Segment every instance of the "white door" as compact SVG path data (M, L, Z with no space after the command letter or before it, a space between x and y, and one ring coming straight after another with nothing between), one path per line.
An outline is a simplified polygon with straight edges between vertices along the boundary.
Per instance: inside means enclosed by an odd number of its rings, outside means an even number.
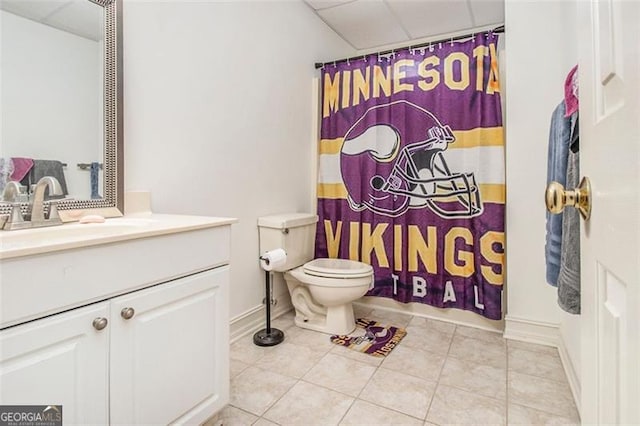
M62 405L63 425L101 425L108 424L108 359L109 325L100 331L93 327L93 321L97 318L107 319L108 313L108 306L106 302L74 310L10 328L0 332L0 405Z
M228 337L228 294L229 267L222 267L112 299L111 316L113 326L111 330L111 424L199 424L228 403L229 382Z
M579 16L580 158L581 175L590 178L592 189L592 215L589 221L583 222L581 240L583 348L582 391L582 419L585 424L640 424L640 191L640 64L640 0L578 0Z

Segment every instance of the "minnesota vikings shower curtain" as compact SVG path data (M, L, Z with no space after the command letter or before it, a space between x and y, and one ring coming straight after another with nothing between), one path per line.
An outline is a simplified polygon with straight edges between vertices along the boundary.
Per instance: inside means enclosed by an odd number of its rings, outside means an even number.
M321 139L319 144L318 223L315 256L357 260L372 264L376 280L366 295L391 298L404 303L423 303L437 307L470 310L491 319L502 319L501 301L504 263L504 146L496 50L497 34L476 34L466 42L446 42L418 49L405 49L386 56L368 55L360 59L325 65L322 71Z

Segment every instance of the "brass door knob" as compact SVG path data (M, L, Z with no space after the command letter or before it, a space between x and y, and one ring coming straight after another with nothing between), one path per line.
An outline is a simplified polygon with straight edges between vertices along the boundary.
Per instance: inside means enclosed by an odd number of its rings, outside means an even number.
M589 220L591 211L591 189L588 177L583 177L578 187L574 190L566 190L559 182L552 182L547 186L545 194L545 200L547 209L550 213L557 214L561 213L566 206L575 207L579 212L584 220Z

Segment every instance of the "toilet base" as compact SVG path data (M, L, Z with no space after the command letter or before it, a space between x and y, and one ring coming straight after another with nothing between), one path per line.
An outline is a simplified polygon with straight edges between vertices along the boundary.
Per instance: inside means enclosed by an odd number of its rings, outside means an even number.
M265 328L255 333L253 337L253 341L255 345L262 346L274 346L280 343L284 340L284 333L280 330L272 327L269 334Z
M353 278L319 277L306 274L302 266L284 274L285 279L296 314L295 321L296 326L332 335L346 335L354 331L356 327L352 303L367 293L372 283L372 275Z
M356 327L353 308L351 303L325 308L327 309L326 315L315 315L311 317L306 316L296 309L296 315L294 322L296 326L332 335L347 335L354 331Z

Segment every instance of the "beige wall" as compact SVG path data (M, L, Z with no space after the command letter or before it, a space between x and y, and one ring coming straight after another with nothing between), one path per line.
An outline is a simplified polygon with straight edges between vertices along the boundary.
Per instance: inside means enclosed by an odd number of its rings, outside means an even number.
M531 333L532 340L537 340L533 334L539 331L543 333L540 339L551 343L554 338L563 346L576 374L580 371L580 330L579 317L567 315L557 305L557 290L546 283L544 254L545 232L545 208L543 198L546 181L546 164L551 113L563 98L563 85L567 74L577 62L576 3L571 1L550 2L507 0L505 5L506 37L506 66L508 73L506 84L508 95L506 99L507 189L507 281L508 292L506 332ZM561 340L557 340L559 326ZM545 337L545 330L552 333Z
M354 51L332 31L302 2L279 1L259 2L161 2L124 0L125 186L127 190L151 190L153 210L157 212L236 217L241 221L232 228L232 272L230 314L232 318L260 307L264 294L264 276L258 265L257 217L278 212L311 210L311 166L315 144L313 126L314 111L312 78L317 74L313 62L351 55Z

